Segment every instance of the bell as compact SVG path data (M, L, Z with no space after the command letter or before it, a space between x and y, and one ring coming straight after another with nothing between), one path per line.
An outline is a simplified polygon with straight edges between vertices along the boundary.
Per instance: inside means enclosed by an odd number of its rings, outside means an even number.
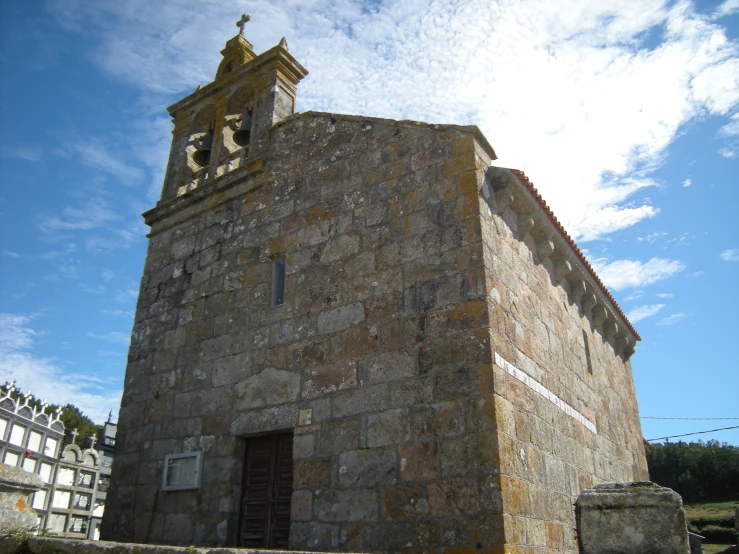
M213 142L214 133L211 129L202 139L200 148L193 153L193 161L202 167L206 166L209 164Z
M252 120L252 110L247 108L243 116L239 130L234 133L233 138L235 143L242 147L247 145L249 143L250 139Z

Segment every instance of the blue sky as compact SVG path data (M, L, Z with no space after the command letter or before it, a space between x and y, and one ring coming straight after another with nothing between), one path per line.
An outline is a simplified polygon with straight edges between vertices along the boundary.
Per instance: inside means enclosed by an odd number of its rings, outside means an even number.
M243 11L252 15L245 34L260 53L286 37L292 53L311 73L299 88L298 111L317 110L443 123L477 124L497 151L499 165L524 170L586 253L643 338L631 360L643 417L739 418L737 345L739 301L739 224L735 212L739 194L739 0L689 2L649 0L546 0L355 2L345 0L223 1L28 0L0 3L0 279L0 380L10 379L53 403L73 402L99 422L117 408L123 384L126 351L147 244L141 215L158 198L171 136L167 106L213 78L224 42L238 31L234 23ZM644 420L642 425L647 439L737 425L739 421ZM739 444L739 429L692 437Z

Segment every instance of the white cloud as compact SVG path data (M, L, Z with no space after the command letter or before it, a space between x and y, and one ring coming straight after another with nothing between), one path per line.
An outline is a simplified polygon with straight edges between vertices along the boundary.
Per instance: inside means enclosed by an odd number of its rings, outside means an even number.
M627 317L633 324L641 320L655 315L666 306L663 304L656 304L654 305L646 305L640 306L628 312Z
M52 403L61 405L71 403L78 407L95 422L100 423L106 420L109 409L117 412L120 402L120 390L106 390L97 376L70 371L61 367L58 361L52 358L42 357L33 353L34 339L44 334L31 328L35 315L0 313L0 368L4 380L16 381L18 387Z
M114 298L117 302L122 303L129 303L136 300L138 297L139 290L134 286L130 286L124 289L119 289L116 293Z
M737 112L732 115L730 122L723 126L719 130L719 135L721 136L728 137L739 136L739 112Z
M477 123L497 150L500 165L524 169L572 235L579 240L594 240L654 216L660 210L639 199L639 191L656 184L647 177L664 159L668 147L688 120L708 114L727 115L739 101L737 46L719 23L695 12L690 2L667 3L662 0L562 1L467 0L451 3L440 0L411 0L368 5L337 0L254 0L247 5L252 18L246 33L258 53L276 44L283 35L289 39L292 53L312 72L299 90L298 108L445 123ZM141 90L147 105L160 105L212 79L223 43L235 32L234 17L246 3L130 0L116 3L93 0L52 0L47 6L66 28L96 35L99 45L92 56L103 70ZM163 117L139 120L146 146L137 154L152 175L149 202L158 195L171 126ZM110 165L109 157L85 150L87 163L124 176L128 169ZM735 11L731 0L717 8L715 17ZM646 36L657 37L658 45L643 43Z
M693 272L686 275L686 277L693 279L698 278L705 274L705 271L701 270L698 271L694 272Z
M15 258L20 258L21 256L20 254L12 251L4 250L2 251L2 255Z
M682 186L686 188L691 186L692 184L692 180L689 178L688 178L683 181Z
M675 324L687 317L687 313L676 313L662 319L655 324L661 326L670 326Z
M88 337L97 339L116 344L120 344L128 346L130 342L130 334L119 332L114 331L106 333L99 333L89 332L86 334Z
M658 298L665 299L673 298L674 296L674 294L670 293L660 293L656 295Z
M94 197L87 200L83 207L77 208L69 206L63 209L61 216L37 216L36 222L40 229L47 233L55 233L61 231L85 231L106 226L120 219L120 214L115 210L109 207L107 202L103 198Z
M733 13L739 10L739 0L726 0L718 6L712 15L712 19L717 19Z
M647 242L651 244L655 242L660 238L667 235L667 232L654 232L642 237L638 237L637 240L639 242Z
M730 262L739 262L739 249L728 249L721 252L720 257L722 260Z
M43 150L39 147L34 146L8 145L4 145L2 151L2 157L9 158L15 158L36 163L42 159Z
M718 152L721 156L725 158L730 159L736 158L739 154L739 144L735 144L737 145L733 145L719 149Z
M79 141L71 144L70 147L76 158L86 165L93 168L109 173L119 179L121 183L128 185L134 185L139 184L143 177L143 172L138 168L127 164L121 161L121 154L118 152L112 153L105 147L100 139L95 139L88 142L83 142Z
M679 261L660 258L653 258L644 263L633 260L618 260L611 262L600 260L593 261L592 264L599 276L606 286L615 290L621 290L626 288L643 287L668 278L684 269L684 265Z

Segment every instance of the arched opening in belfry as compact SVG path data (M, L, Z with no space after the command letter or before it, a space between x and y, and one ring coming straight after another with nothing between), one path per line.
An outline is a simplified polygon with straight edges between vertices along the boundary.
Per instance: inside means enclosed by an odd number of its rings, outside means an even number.
M197 171L209 165L216 131L215 126L215 119L216 111L215 106L209 105L200 110L193 119L190 126L188 143L187 147L188 153L188 165L193 171Z
M226 117L227 123L224 132L224 143L228 146L230 151L248 147L251 141L254 118L255 100L253 88L248 84L236 90L229 100L227 108L227 113Z

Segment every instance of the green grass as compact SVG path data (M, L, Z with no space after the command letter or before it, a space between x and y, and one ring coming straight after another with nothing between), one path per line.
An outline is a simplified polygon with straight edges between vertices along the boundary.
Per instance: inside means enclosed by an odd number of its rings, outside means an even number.
M702 547L704 551L704 554L717 554L725 550L731 546L729 545L719 545L703 544Z
M686 505L684 506L687 519L702 517L730 517L734 516L736 508L739 508L739 500L733 501L714 503L703 503Z
M684 507L687 519L702 518L728 518L734 516L736 508L739 507L739 500L733 501L714 503L702 503L686 505ZM721 544L704 544L702 546L705 554L717 554L727 549L731 545Z

